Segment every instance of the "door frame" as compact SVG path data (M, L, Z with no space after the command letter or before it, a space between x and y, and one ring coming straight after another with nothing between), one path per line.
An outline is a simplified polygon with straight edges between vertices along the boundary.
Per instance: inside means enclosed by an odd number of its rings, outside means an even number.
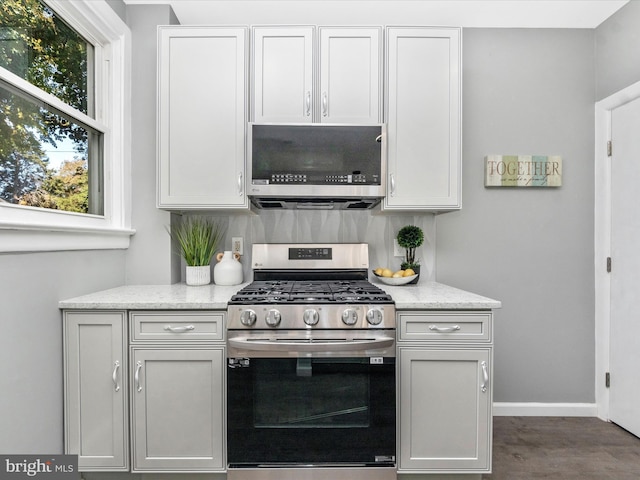
M609 369L610 339L610 295L611 291L610 276L606 270L606 259L611 253L611 165L607 156L607 143L611 138L611 111L640 97L640 81L639 81L595 103L595 161L594 230L595 324L595 391L597 416L604 420L609 420L609 391L605 383L605 377Z

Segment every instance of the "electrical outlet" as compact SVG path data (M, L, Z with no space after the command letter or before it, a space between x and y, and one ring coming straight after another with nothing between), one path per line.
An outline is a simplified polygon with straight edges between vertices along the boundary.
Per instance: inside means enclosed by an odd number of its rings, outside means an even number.
M239 255L243 255L243 238L241 237L232 237L232 252L234 253L238 253Z
M394 251L393 256L398 257L402 257L406 254L405 253L403 248L399 246L397 239L394 239L393 242L393 247Z

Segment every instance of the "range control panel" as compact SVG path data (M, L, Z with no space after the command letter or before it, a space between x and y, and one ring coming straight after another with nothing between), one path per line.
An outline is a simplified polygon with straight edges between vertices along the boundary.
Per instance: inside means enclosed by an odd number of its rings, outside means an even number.
M295 260L299 259L302 260L332 260L332 248L328 247L318 248L294 247L289 249L289 260Z

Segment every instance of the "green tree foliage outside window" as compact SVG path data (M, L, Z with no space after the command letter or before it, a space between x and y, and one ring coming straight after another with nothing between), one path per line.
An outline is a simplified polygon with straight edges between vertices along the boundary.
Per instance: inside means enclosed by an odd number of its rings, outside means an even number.
M23 205L85 213L102 213L102 201L91 202L90 185L100 190L100 185L90 183L90 169L102 169L102 164L96 151L91 142L99 142L100 134L77 119L65 115L43 101L0 79L0 201ZM91 92L93 47L55 14L52 10L39 0L0 0L0 66L44 91L54 96L83 114L93 116L93 96ZM50 154L59 153L61 149L67 151L53 163ZM101 172L94 172L93 178L101 178Z

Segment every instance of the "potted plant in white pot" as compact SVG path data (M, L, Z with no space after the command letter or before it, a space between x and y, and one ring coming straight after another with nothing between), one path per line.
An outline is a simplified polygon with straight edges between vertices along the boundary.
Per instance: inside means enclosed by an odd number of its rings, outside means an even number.
M418 276L409 283L417 283L419 278L420 268L419 260L415 259L416 248L422 245L424 241L424 235L422 230L419 226L408 225L403 227L398 231L397 240L399 246L405 248L405 259L400 266L402 270L412 269Z
M180 255L186 263L186 285L208 285L211 280L211 261L224 235L224 229L218 222L204 217L194 216L189 216L184 218L169 229L170 236L177 242Z

